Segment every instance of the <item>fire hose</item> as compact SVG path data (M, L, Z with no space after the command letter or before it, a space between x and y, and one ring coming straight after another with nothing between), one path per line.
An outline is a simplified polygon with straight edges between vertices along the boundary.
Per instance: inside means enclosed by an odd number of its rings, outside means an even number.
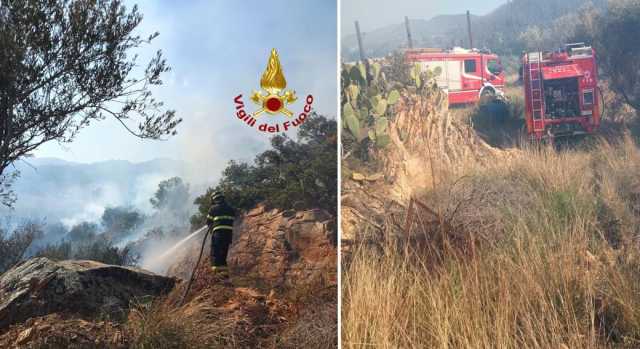
M207 238L211 232L211 228L209 228L206 232L203 239L199 256L191 274L191 276L186 288L185 292L181 300L180 305L180 306L184 305L184 303L190 290L196 274L198 266L199 266L202 256Z

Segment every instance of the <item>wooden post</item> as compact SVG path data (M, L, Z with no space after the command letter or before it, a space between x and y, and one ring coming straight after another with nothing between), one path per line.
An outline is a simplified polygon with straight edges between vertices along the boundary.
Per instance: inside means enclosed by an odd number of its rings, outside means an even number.
M467 10L467 24L468 28L469 44L469 49L473 49L473 42L471 26L470 12L471 11Z
M413 206L414 202L413 197L411 197L409 203L409 204L405 218L404 228L404 232L408 237L413 221Z
M408 41L408 46L411 50L413 48L413 44L412 39L410 28L410 24L407 16L405 16L405 24L407 33Z

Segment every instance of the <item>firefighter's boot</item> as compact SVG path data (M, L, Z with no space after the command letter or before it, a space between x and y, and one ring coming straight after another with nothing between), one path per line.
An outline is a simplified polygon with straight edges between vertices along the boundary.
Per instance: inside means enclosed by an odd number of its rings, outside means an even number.
M222 280L228 280L229 278L229 271L227 266L212 266L211 269L214 276Z

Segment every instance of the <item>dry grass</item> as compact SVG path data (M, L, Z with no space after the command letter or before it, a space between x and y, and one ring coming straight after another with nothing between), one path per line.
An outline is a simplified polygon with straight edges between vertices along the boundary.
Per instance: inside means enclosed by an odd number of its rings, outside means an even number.
M231 279L234 284L224 283L209 272L209 263L205 262L201 264L191 290L184 305L179 305L185 290L185 283L181 283L166 297L151 302L138 304L131 309L126 327L131 348L143 349L170 348L337 348L337 313L336 306L337 290L335 285L316 283L290 290L269 290L238 286L239 278L233 274Z
M284 331L273 345L274 348L291 348L326 349L337 348L337 308L335 298L332 302L325 302L316 304L305 309L301 315Z
M185 348L189 347L192 348L205 347L198 344L198 338L194 324L185 322L180 318L170 315L175 313L175 309L173 309L164 304L158 304L148 303L146 304L138 304L130 312L127 326L131 339L131 347L138 349L154 349Z
M465 179L445 184L422 199L439 212L454 212L438 225L419 223L409 232L387 231L404 236L379 243L383 247L359 246L348 265L344 266L342 329L344 348L421 348L640 348L640 253L638 247L640 220L640 153L631 140L627 139L616 147L603 142L590 151L558 152L551 149L527 149L488 168L470 170ZM471 254L450 236L465 237L473 246ZM417 249L414 243L402 244L397 241L415 241L418 236L428 244ZM486 195L469 194L483 191Z

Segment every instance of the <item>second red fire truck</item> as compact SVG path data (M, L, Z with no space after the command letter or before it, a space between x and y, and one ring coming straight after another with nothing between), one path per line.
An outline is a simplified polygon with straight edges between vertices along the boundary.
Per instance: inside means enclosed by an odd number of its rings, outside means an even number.
M449 105L471 104L477 102L482 98L486 97L491 98L503 96L503 89L505 82L504 72L498 56L487 50L467 49L457 47L449 50L433 48L409 49L405 51L405 56L408 62L420 64L422 70L440 70L440 74L436 78L436 82L448 95Z
M526 125L528 133L533 139L551 138L559 136L566 136L595 133L600 123L600 112L598 82L598 75L594 49L581 43L565 45L562 49L552 52L535 52L525 53L522 59L522 75L524 83Z

